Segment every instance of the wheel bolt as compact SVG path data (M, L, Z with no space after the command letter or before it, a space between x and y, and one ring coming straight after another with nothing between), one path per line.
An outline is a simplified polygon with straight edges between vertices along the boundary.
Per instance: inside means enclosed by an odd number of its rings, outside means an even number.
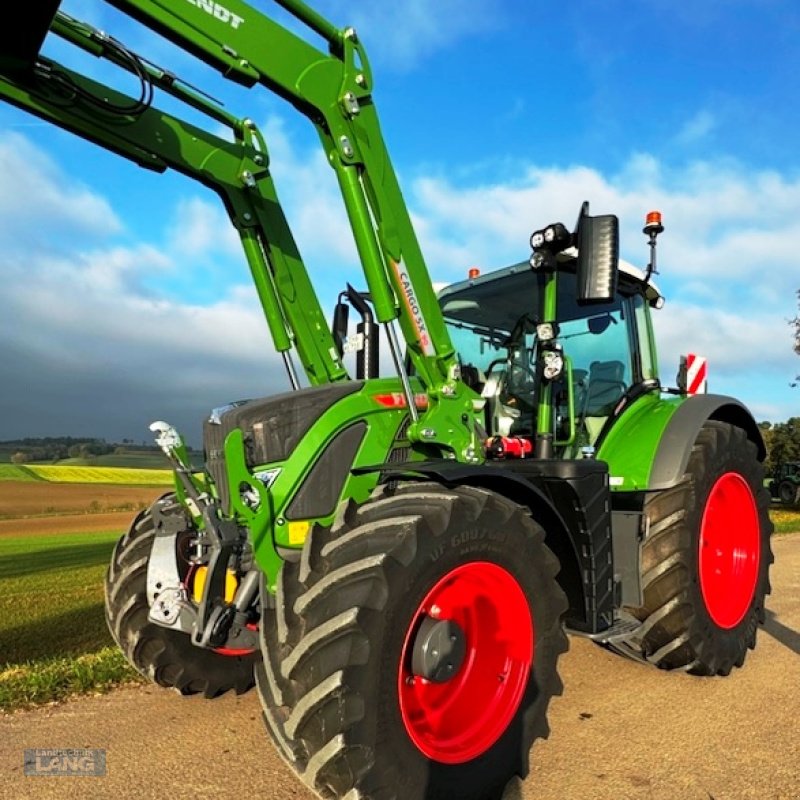
M433 604L429 611L429 616L435 619L439 618L441 614L441 608L437 605Z

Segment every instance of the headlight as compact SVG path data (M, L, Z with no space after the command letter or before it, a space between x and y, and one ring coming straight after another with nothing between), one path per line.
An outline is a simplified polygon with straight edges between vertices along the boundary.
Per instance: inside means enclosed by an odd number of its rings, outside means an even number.
M562 355L557 351L549 350L544 352L544 358L543 375L546 380L553 380L559 376L563 370L564 364Z
M541 323L537 325L536 330L537 338L542 342L552 341L556 335L555 327L553 323Z

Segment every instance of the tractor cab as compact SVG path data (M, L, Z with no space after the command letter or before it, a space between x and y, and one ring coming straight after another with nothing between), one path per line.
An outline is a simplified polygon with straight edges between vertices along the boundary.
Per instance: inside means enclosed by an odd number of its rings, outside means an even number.
M649 309L662 301L660 293L638 268L620 261L618 284L612 298L606 302L583 303L578 297L577 262L574 250L559 253L556 263L556 316L563 366L560 375L552 380L552 403L554 416L553 455L559 458L577 457L585 447L597 448L601 434L623 399L657 384L658 372ZM488 437L504 437L534 441L537 431L539 398L546 378L537 360L537 328L543 320L537 319L546 282L553 276L533 269L527 261L483 275L474 270L468 280L449 286L438 295L447 326L460 360L463 379L485 399L485 425Z

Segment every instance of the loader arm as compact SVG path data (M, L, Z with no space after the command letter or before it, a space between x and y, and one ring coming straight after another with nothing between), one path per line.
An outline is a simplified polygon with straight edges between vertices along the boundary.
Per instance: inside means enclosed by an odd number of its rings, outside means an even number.
M294 345L311 385L345 379L348 375L338 356L324 316L279 203L269 168L269 158L264 140L251 120L238 120L187 89L169 85L169 78L149 67L151 81L178 96L187 95L194 106L230 127L234 139L230 142L150 105L134 115L101 117L84 104L66 104L57 89L71 86L74 91L105 98L117 108L135 102L113 89L63 67L48 63L47 70L60 76L58 82L40 77L29 83L10 82L0 74L0 96L19 107L137 163L141 167L163 173L169 167L213 189L221 197L232 222L238 231L276 350L284 355L295 388L298 383L289 354ZM53 29L63 30L57 20Z
M223 75L245 85L262 84L291 103L313 123L338 180L379 322L384 323L399 317L403 332L418 370L432 389L449 378L448 365L455 353L437 305L435 295L381 132L372 96L372 78L366 53L353 29L339 30L299 0L276 0L284 8L328 42L329 53L321 51L240 0L220 4L198 0L176 3L172 0L106 0L111 5L133 17L221 71Z
M366 54L353 29L337 29L299 0L277 1L329 44L326 54L240 0L224 4L199 0L105 0L218 70L227 78L247 86L262 85L288 101L313 123L338 181L378 322L385 325L411 417L410 439L423 445L425 452L472 461L482 458L475 423L476 395L459 380L458 363L381 131L372 96L372 79ZM30 52L0 64L0 97L151 169L174 168L219 192L242 240L275 345L288 361L289 347L295 346L312 385L348 378L323 317L321 308L284 217L268 168L266 146L252 123L236 119L178 81L170 73L143 63L151 83L233 129L233 145L150 106L128 115L123 124L79 103L65 105L64 98L43 87L38 52L47 29L22 36ZM47 28L82 48L132 69L103 34L57 11L58 0L48 0L53 13L44 15ZM399 321L410 359L428 397L427 409L418 412L391 323ZM132 102L100 84L53 65L90 94L106 93L123 105ZM43 26L42 9L29 13L30 27Z

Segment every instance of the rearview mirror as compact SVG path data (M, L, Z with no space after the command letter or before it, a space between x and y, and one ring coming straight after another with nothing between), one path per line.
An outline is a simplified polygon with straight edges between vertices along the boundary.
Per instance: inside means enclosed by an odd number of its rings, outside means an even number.
M578 221L576 232L576 244L578 248L577 277L577 299L580 304L611 302L616 294L619 262L619 227L618 218L614 215L604 215L592 217L588 214L589 204L584 201Z

